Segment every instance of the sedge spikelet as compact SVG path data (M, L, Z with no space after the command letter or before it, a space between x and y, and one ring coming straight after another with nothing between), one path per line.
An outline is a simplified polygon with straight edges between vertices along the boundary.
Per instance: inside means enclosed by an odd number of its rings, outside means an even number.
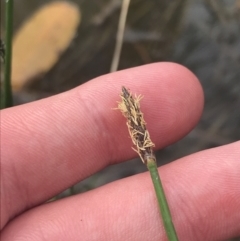
M144 164L147 164L147 160L151 157L151 160L154 156L153 151L154 143L151 141L149 133L146 128L146 123L143 117L143 114L140 109L140 101L143 97L141 95L137 96L133 96L125 87L122 87L122 91L120 95L121 99L121 100L118 104L118 108L126 118L127 120L127 125L129 132L130 136L135 147L136 148L133 148L139 155Z

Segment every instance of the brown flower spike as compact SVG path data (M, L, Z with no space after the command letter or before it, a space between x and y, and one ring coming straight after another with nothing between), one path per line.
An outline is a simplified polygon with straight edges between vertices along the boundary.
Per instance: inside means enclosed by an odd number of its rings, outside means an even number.
M130 135L134 145L135 145L137 149L133 148L139 155L144 164L147 164L148 159L155 159L152 148L156 145L151 141L149 133L146 128L146 123L143 118L143 114L140 109L140 101L143 97L141 95L133 97L131 93L124 87L122 87L122 91L120 95L121 98L121 102L118 102L118 108L126 118L127 120L127 125L129 132Z

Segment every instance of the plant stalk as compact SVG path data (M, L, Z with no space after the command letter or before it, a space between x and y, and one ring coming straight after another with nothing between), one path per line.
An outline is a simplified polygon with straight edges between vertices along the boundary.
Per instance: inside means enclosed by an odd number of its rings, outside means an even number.
M1 96L1 109L11 107L13 104L12 95L11 80L12 50L12 45L13 25L13 0L6 0L6 7L5 28L6 33L5 42L6 46L5 53L4 74L4 81Z
M112 61L111 65L110 72L114 72L118 70L118 69L120 58L122 47L124 34L126 22L128 12L130 3L130 0L122 0L122 4L120 16L118 26L116 41L116 44Z
M176 232L172 220L171 215L160 178L158 172L156 160L153 150L154 144L150 139L150 135L146 127L146 123L143 117L143 114L140 109L140 101L143 97L141 95L137 96L133 96L125 87L122 87L122 91L120 95L121 100L118 104L118 108L127 119L127 126L133 143L136 148L135 150L139 155L144 164L146 165L150 172L153 183L155 190L160 210L160 215L162 218L165 230L169 241L178 241L177 233Z
M147 162L146 164L151 176L154 187L156 194L160 211L165 229L167 236L169 241L178 241L177 233L176 232L172 219L170 211L165 194L158 171L155 157L149 157L147 158Z

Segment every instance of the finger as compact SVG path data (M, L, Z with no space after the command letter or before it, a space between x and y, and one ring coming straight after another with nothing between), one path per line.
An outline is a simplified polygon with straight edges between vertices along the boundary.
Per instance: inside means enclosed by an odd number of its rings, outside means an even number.
M146 97L142 101L142 108L153 140L158 148L165 146L177 140L191 130L198 120L201 114L203 103L202 90L195 76L185 68L176 64L166 63L161 63L131 69L100 77L88 83L70 91L44 100L2 111L2 149L3 195L5 199L3 203L8 211L5 220L9 215L13 216L23 210L44 201L109 164L132 158L135 154L131 148L131 143L124 119L119 111L112 110L116 105L122 85L126 86L134 92L142 94Z
M63 240L95 240L100 241L117 240L157 240L167 240L159 214L156 199L150 177L148 173L144 173L109 184L89 192L38 207L29 211L10 223L3 231L2 241L26 240L24 241ZM225 240L240 235L240 161L240 141L233 144L198 153L184 158L160 168L160 173L166 193L177 232L180 240L212 241L217 240Z

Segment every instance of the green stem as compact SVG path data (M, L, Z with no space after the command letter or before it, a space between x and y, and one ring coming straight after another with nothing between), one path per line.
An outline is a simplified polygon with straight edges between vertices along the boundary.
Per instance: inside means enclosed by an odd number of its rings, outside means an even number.
M147 168L149 169L153 183L157 198L162 218L166 233L169 241L178 241L178 239L176 231L173 224L171 215L167 201L164 191L161 181L158 171L156 162L154 158L149 157L147 161Z
M12 52L12 43L13 23L13 0L6 0L6 18L5 23L6 23L5 27L6 35L5 41L6 45L5 54L4 75L4 80L3 87L1 95L2 96L1 103L1 109L9 107L11 107L13 103L12 97L11 78L11 72Z
M75 195L75 193L74 186L73 186L69 188L70 194L71 195Z

